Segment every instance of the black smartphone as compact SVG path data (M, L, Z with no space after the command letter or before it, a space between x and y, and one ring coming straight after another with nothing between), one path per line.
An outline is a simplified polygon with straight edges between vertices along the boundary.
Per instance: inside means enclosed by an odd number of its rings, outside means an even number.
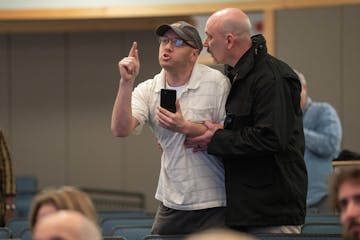
M176 108L175 104L176 100L176 90L170 89L161 89L161 91L160 106L174 113L176 112Z

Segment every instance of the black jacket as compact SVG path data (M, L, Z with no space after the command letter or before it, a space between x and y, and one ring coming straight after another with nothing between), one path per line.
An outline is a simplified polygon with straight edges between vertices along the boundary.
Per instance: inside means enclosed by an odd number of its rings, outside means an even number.
M301 86L297 76L288 65L268 54L266 47L265 40L261 34L252 37L253 45L241 58L233 69L229 71L234 77L231 90L227 100L226 107L227 116L224 129L216 131L208 148L209 153L222 157L224 161L227 201L226 222L228 226L249 227L274 226L285 225L298 225L303 224L306 211L307 175L305 163L303 158L304 146L304 140L300 99Z

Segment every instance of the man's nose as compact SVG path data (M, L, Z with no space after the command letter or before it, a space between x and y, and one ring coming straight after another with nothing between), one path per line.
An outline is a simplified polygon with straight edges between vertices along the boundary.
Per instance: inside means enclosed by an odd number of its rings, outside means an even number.
M204 47L208 47L208 40L206 38L203 43Z

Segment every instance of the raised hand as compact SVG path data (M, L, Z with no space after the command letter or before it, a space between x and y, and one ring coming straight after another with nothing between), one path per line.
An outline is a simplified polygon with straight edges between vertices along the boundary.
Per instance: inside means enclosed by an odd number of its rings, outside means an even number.
M132 46L129 52L129 55L121 60L118 65L119 67L120 75L122 80L127 82L128 81L134 81L138 74L140 69L140 63L139 59L137 42L133 42Z

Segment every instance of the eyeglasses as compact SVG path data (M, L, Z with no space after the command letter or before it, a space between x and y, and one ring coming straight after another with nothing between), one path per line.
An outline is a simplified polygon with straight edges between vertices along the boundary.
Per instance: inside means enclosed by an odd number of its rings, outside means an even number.
M195 49L197 49L196 47L186 41L182 39L176 38L171 38L173 39L166 37L159 37L159 39L158 39L160 44L163 45L167 45L170 41L172 45L176 47L182 47L186 45L187 45Z

